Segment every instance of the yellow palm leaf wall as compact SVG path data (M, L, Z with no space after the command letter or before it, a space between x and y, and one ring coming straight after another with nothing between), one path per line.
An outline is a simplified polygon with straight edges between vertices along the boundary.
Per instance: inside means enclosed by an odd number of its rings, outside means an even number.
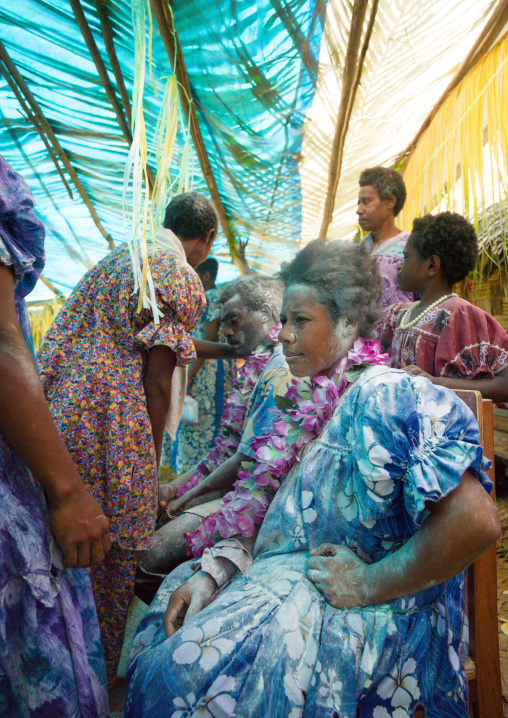
M484 229L487 223L486 211L495 203L499 203L500 211L505 212L507 193L508 124L504 108L508 108L508 33L506 33L470 72L450 95L438 111L402 170L407 189L407 199L398 225L410 231L413 218L437 209L456 211L474 220L478 232ZM503 257L488 257L497 263L501 260L506 264L506 215L503 224L504 228ZM482 248L484 255L489 253L488 243L483 243Z

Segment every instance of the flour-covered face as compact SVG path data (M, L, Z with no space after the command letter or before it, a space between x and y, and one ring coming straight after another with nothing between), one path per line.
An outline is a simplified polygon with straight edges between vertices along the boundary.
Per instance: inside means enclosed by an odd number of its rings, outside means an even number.
M347 318L341 319L335 324L331 323L326 308L317 302L317 294L313 288L305 285L293 285L286 290L284 296L281 317L282 328L279 334L279 339L283 345L283 350L292 374L298 377L320 375L331 375L341 358L347 354L357 335L355 326Z

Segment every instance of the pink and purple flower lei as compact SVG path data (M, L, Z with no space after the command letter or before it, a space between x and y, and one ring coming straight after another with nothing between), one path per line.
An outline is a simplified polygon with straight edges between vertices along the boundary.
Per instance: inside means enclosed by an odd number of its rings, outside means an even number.
M300 450L319 435L332 417L342 395L366 367L386 363L389 355L382 353L380 341L358 338L347 355L342 359L331 377L317 376L300 380L293 379L284 397L277 402L278 407L275 411L278 415L271 430L250 443L257 459L244 463L232 490L224 498L224 502L219 511L205 518L199 528L193 532L185 535L189 554L199 558L206 547L211 547L222 538L227 538L236 535L253 536L256 526L261 524L268 508L283 479L294 465L298 464Z
M176 494L177 498L183 495L194 486L198 484L216 468L235 453L240 442L248 403L254 387L272 355L274 346L278 343L279 327L273 327L262 344L258 346L252 354L248 356L240 370L238 376L230 382L230 393L226 399L221 417L219 432L212 445L211 449L198 465L195 473L186 483L179 487Z

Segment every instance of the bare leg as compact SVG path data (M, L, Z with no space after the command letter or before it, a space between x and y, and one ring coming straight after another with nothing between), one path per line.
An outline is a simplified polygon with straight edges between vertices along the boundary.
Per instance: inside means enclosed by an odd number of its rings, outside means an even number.
M150 549L138 552L138 565L142 567L145 572L158 574L167 575L182 562L189 558L187 554L187 545L183 534L193 531L198 528L202 520L201 516L185 513L171 521L155 532L153 545Z
M163 580L173 569L189 558L187 554L187 545L183 534L194 531L202 521L201 515L183 514L156 531L154 537L154 545L148 550L138 552L138 563L135 580L135 594L145 603L150 604Z

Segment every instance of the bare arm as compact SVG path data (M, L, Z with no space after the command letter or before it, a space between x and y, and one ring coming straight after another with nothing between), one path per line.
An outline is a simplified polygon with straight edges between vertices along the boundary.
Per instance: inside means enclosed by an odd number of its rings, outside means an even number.
M217 594L218 586L214 578L207 572L200 570L172 593L163 621L163 626L167 637L173 635L184 623L214 600ZM236 536L235 539L244 546L248 553L252 556L255 543L259 529L250 537ZM227 558L222 558L223 564L227 573L227 580L231 579L238 570L236 565Z
M176 495L177 489L191 479L198 469L198 463L195 466L166 484L159 484L158 499L158 510L159 514L165 510L168 503L174 499Z
M308 576L331 604L336 607L362 606L380 603L420 591L441 583L456 575L469 566L487 547L498 539L500 534L500 525L495 505L479 482L469 470L463 475L460 485L447 496L436 503L429 502L427 506L431 514L416 533L397 551L374 564L367 564L348 548L341 546L323 545L308 560Z
M45 399L35 365L16 318L14 298L14 278L10 269L0 264L0 430L45 490L48 496L50 520L55 537L63 549L66 565L83 567L100 562L110 547L109 524L100 507L84 486L77 470L55 427Z
M249 460L249 457L237 452L224 462L212 472L200 483L188 491L181 497L170 502L168 506L168 513L175 516L182 512L192 501L209 493L217 491L226 491L232 488L241 467L241 462Z
M403 369L409 373L427 377L433 384L442 386L454 390L476 390L480 392L485 399L489 399L500 403L508 401L508 370L506 367L492 378L470 379L460 379L441 377L432 377L415 366L411 365Z
M217 317L215 320L205 323L205 333L204 340L210 342L215 342L217 335L219 320ZM202 357L198 357L190 366L188 372L188 379L187 384L189 387L194 376L202 366L205 359Z
M163 345L158 345L149 350L143 381L147 404L147 408L151 424L158 469L160 464L164 431L171 400L171 386L174 369L176 365L176 353L168 347Z
M237 355L229 344L225 343L212 342L201 339L192 338L196 352L198 358L207 359L217 359L236 358Z

